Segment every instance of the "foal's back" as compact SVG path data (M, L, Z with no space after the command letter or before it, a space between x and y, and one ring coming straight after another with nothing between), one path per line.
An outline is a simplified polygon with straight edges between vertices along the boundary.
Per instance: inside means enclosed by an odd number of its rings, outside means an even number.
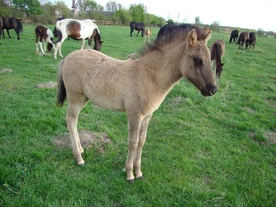
M225 50L225 44L223 40L218 40L214 41L211 47L210 52L211 57L211 61L217 58L221 58L224 54ZM219 56L221 57L216 57Z

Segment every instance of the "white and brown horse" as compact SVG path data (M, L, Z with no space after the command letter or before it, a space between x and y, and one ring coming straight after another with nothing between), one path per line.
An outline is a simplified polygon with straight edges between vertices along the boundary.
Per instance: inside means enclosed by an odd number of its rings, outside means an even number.
M58 105L63 105L67 96L68 102L66 121L73 147L73 153L76 159L78 165L84 165L84 161L81 155L84 152L80 142L77 126L79 113L89 100L96 105L109 110L121 111L126 113L128 118L128 154L125 166L128 181L133 183L135 178L142 178L141 163L142 149L146 139L148 125L154 111L157 110L171 89L184 77L188 79L201 93L204 96L211 96L215 94L217 90L216 82L212 71L210 54L206 44L210 36L211 30L195 29L186 29L173 31L164 36L160 41L147 45L135 58L124 60L115 59L95 50L81 50L75 51L68 55L64 60L59 63L58 78Z
M211 61L215 60L215 74L217 78L220 78L223 68L224 63L222 63L222 58L225 52L225 44L223 40L218 40L214 41L210 49L210 51Z
M46 42L48 43L47 46L48 51L51 51L53 47L55 50L55 47L53 41L53 35L50 29L45 27L41 25L40 25L35 28L36 42L36 51L38 54L39 50L39 46L40 48L42 53L45 54L46 50ZM42 43L44 43L44 49L43 51Z
M100 32L97 25L95 24L93 20L87 19L83 20L69 19L62 19L58 21L57 20L55 29L57 33L58 40L56 42L55 40L56 46L56 48L54 53L54 57L57 58L57 53L59 50L59 54L62 58L63 56L61 52L61 46L64 40L68 37L70 37L75 40L82 40L82 43L81 50L84 48L85 40L88 39L88 44L91 48L91 43L93 38L95 43L94 45L94 49L100 51L102 44L100 33Z

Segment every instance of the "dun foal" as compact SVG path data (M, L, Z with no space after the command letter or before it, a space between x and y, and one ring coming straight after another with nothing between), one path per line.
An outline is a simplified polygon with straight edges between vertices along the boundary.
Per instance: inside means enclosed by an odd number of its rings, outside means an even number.
M150 38L152 34L152 31L150 29L146 28L145 29L144 38L144 42L145 42L147 38L148 42L150 41Z
M221 62L221 60L225 52L225 44L223 40L216 40L212 45L210 50L211 60L211 61L215 60L215 73L217 78L219 79L221 75L223 68L224 63Z
M48 51L51 51L53 47L55 50L55 47L53 41L53 36L51 30L42 26L43 25L40 25L35 28L36 42L36 51L38 54L39 50L38 45L39 45L41 50L44 55L46 51L46 42L48 43L47 46ZM42 42L44 43L44 49L43 51Z
M154 111L158 109L168 93L184 76L199 90L203 96L211 96L215 94L217 90L216 84L212 70L210 56L206 43L210 36L211 31L202 30L198 28L197 30L193 29L178 30L175 32L170 32L159 41L146 46L134 59L122 60L115 59L95 50L81 50L75 51L70 54L59 64L58 77L58 104L63 105L67 96L68 100L68 104L66 120L73 148L73 153L76 159L78 165L84 165L84 161L81 155L83 151L79 137L77 126L79 113L89 100L96 105L106 109L125 112L128 118L128 154L125 166L128 181L133 183L135 178L142 178L141 163L142 150L146 139L148 125Z

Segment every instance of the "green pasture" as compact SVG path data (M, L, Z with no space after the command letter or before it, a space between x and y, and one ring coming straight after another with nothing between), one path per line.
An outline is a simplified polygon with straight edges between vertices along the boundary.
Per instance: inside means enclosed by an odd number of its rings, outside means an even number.
M86 145L83 157L86 162L84 167L77 166L70 146L65 140L68 135L65 119L67 101L64 107L56 106L56 87L38 87L38 85L51 82L56 84L57 67L60 57L55 60L49 51L45 57L35 53L35 42L34 29L36 25L24 25L24 31L21 35L21 41L17 40L15 32L11 30L11 39L0 37L0 206L53 207L107 206L138 207L204 206L263 207L275 206L276 200L276 61L276 38L257 37L255 50L238 51L238 45L228 43L230 34L222 33L213 33L208 45L217 38L226 41L226 53L223 58L224 68L219 84L219 90L215 96L206 98L190 83L184 79L171 91L159 109L155 112L149 125L147 141L145 145L142 160L142 168L145 178L132 184L127 183L123 169L127 153L127 122L125 113L107 111L88 104L79 115L79 130L87 132L94 132L96 141ZM143 38L134 36L129 38L129 28L124 26L99 26L103 42L102 52L115 58L126 59L130 54L140 50L144 46ZM63 42L62 51L64 56L81 47L81 42L70 40ZM160 28L151 28L155 37ZM103 137L109 138L109 142L102 141ZM51 30L55 26L50 25Z

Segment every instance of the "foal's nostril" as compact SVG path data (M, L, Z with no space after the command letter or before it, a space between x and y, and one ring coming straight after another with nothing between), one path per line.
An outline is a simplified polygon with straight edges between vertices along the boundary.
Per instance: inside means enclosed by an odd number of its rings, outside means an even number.
M217 86L213 86L213 87L210 91L211 95L214 95L217 91Z
M207 83L205 87L201 89L201 94L204 96L210 96L214 95L217 91L217 86L213 85L209 83L208 85Z

